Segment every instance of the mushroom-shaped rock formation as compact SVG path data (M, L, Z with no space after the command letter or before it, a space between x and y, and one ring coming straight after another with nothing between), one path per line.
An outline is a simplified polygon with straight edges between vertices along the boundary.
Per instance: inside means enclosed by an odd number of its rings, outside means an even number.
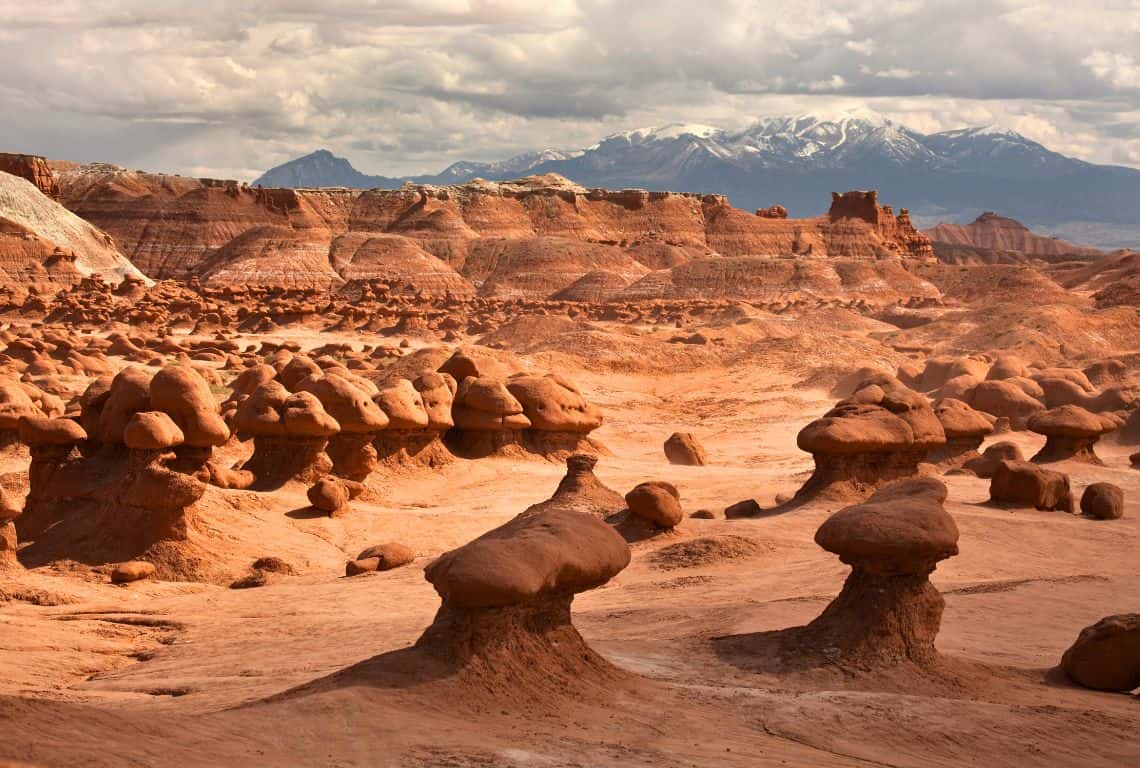
M175 450L178 469L208 482L218 471L211 462L214 447L225 445L231 434L207 381L192 368L185 366L169 366L156 373L150 384L150 409L167 414L183 434L183 440Z
M575 385L557 374L537 375L519 374L507 380L507 389L519 402L531 426L524 432L524 444L529 450L553 458L564 458L572 453L593 448L586 438L588 434L602 425L603 419L601 409L587 401Z
M232 421L232 417L239 403L249 396L262 385L276 378L276 369L272 366L265 364L258 364L245 369L230 383L230 394L221 406L228 422Z
M454 377L447 373L425 372L413 380L413 385L419 393L429 420L428 426L429 430L441 433L453 427L452 409L458 385Z
M703 466L707 464L707 454L704 448L691 433L674 432L664 443L664 452L667 459L671 464L686 466Z
M86 408L94 420L94 431L88 430L88 437L97 444L122 444L124 428L136 412L150 410L150 388L152 372L136 367L128 367L119 372L113 379L105 394L84 398ZM83 419L85 424L89 418L85 415ZM101 388L97 381L93 386Z
M804 501L818 495L840 498L862 498L882 483L917 475L918 466L932 449L945 445L946 437L942 425L923 395L899 386L885 390L875 383L859 390L819 419L803 428L796 439L800 449L812 453L815 463L815 472L796 495L796 501Z
M1118 424L1108 417L1092 413L1077 405L1065 405L1036 413L1028 420L1027 426L1032 431L1046 436L1047 442L1031 460L1036 463L1046 463L1069 460L1099 465L1103 464L1093 449L1100 436L1115 429Z
M240 404L235 415L235 427L238 434L253 435L254 453L242 468L253 473L255 480L251 487L257 490L275 490L291 480L311 484L331 471L332 461L325 452L329 437L339 432L340 424L327 413L316 396L309 392L290 393L280 382L273 381L262 385Z
M1122 614L1103 618L1095 624L1083 629L1074 643L1064 654L1061 661L1061 668L1072 681L1084 687L1104 691L1129 692L1140 687L1140 614Z
M0 377L0 449L19 443L18 432L21 419L27 417L41 417L45 415L32 399L23 386L19 382L7 377Z
M452 411L458 386L451 374L429 371L420 375L410 382L415 394L409 391L404 380L379 392L375 399L392 419L390 427L377 435L374 444L382 462L399 465L409 464L437 468L455 459L444 443L443 436L455 426Z
M193 506L206 490L205 483L179 470L173 448L182 444L185 436L169 414L140 406L140 390L150 379L130 374L114 381L108 390L90 403L87 421L103 428L103 435L114 440L85 441L87 434L76 422L65 419L46 420L28 419L21 424L21 439L29 445L32 455L26 509L17 526L30 560L39 564L62 558L93 564L131 560L151 551L161 560L163 545L186 540L196 517ZM172 575L185 575L199 566L183 555L172 554L163 567ZM89 442L86 455L72 449ZM181 402L176 411L189 406Z
M389 427L376 435L373 443L381 463L391 466L409 465L438 466L448 462L451 456L442 441L441 437L451 419L450 412L445 415L441 411L452 401L454 380L447 374L427 373L428 380L418 378L432 402L430 410L424 393L416 383L407 379L400 379L379 391L375 397L376 402L389 418Z
M424 573L443 600L433 623L418 640L416 648L459 669L461 674L511 681L512 686L529 684L572 689L580 685L614 679L621 674L587 645L571 623L571 604L575 594L601 586L627 566L631 558L627 543L607 524L593 515L561 507L528 512L431 562Z
M0 570L18 564L17 555L17 533L14 522L20 515L22 511L8 495L4 489L0 487Z
M452 411L455 427L447 435L449 446L455 453L470 458L477 458L503 452L511 447L521 447L521 432L532 424L520 404L501 379L467 377L458 384Z
M77 445L87 439L87 432L73 420L62 418L32 418L24 417L20 422L18 435L21 442L29 447L30 453L28 506L33 507L41 495L57 485L54 478L58 470L67 463Z
M335 374L323 375L318 374L302 380L297 384L298 390L308 392L317 397L328 414L336 420L341 430L329 438L327 452L332 461L333 472L340 476L356 481L363 481L377 466L377 454L372 442L377 433L389 425L387 414L370 398L369 393L350 380Z
M551 498L528 509L527 512L550 508L567 508L605 518L619 513L627 506L622 495L606 486L597 478L593 471L597 464L599 458L593 454L577 453L570 456L566 459L567 471Z
M1072 513L1075 508L1068 475L1045 469L1032 463L1023 461L1001 461L991 478L990 491L991 502L1000 506L1031 507L1043 511L1062 511Z
M468 377L482 378L480 377L504 378L511 373L510 369L483 350L469 348L458 350L438 368L438 372L449 374L459 383Z
M1024 457L1019 447L1014 443L1006 441L1000 441L987 447L981 455L969 459L963 463L962 467L980 478L987 479L992 478L1001 462L1006 461L1023 462Z
M869 669L907 662L925 666L939 658L934 645L945 601L927 579L940 561L958 553L958 530L953 518L943 508L947 488L934 478L912 478L883 486L862 504L844 508L827 519L816 533L815 542L852 567L841 592L821 615L793 636L799 649L846 668Z
M983 381L970 391L968 398L963 397L971 407L997 417L1005 417L1009 419L1012 427L1017 430L1024 429L1029 417L1044 408L1043 402L1025 391L1015 380Z
M995 418L974 409L961 400L947 398L938 402L934 407L934 412L942 426L946 436L946 444L934 449L928 454L927 461L939 465L945 469L962 466L966 462L979 456L977 451L986 436L992 432Z
M304 355L294 355L278 370L277 379L291 392L297 391L298 386L301 381L312 376L321 376L321 367L315 361Z

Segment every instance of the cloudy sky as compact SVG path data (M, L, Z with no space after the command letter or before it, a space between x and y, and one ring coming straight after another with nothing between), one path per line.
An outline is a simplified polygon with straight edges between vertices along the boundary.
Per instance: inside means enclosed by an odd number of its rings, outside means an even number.
M347 157L364 172L391 174L437 172L456 159L495 160L529 149L582 147L618 130L681 121L740 128L762 115L869 108L923 132L987 123L1015 129L1059 151L1094 161L1140 167L1140 0L1072 0L1066 3L1007 0L491 0L195 0L0 0L0 148L84 161L103 160L131 167L250 180L270 166L323 146Z

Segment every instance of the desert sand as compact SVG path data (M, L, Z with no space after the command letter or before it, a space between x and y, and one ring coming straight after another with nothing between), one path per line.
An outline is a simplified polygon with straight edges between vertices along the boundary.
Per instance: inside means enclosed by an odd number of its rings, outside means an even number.
M1103 467L1063 465L1077 486L1104 479L1121 485L1128 499L1124 519L1103 524L1052 512L989 508L986 480L964 476L947 478L950 510L962 532L960 556L942 564L932 579L948 602L937 648L955 663L953 675L781 673L726 640L801 625L816 615L841 586L847 568L812 543L812 534L836 505L811 504L786 514L743 520L687 519L671 534L633 545L633 564L608 585L575 601L574 620L591 647L630 676L587 695L508 687L472 691L433 679L389 686L370 677L370 661L408 646L429 622L439 602L421 571L434 558L548 496L563 472L555 462L499 458L455 462L443 468L381 472L370 479L371 496L343 519L298 515L307 505L300 487L268 494L210 489L202 510L220 562L275 555L300 568L301 575L254 590L232 590L213 584L148 581L113 587L98 570L39 567L5 578L2 637L4 757L36 764L183 764L592 765L934 765L982 764L1123 765L1140 758L1135 698L1077 689L1053 668L1081 627L1133 606L1140 587L1138 562L1140 475L1128 467L1125 449L1110 448ZM826 390L800 388L789 376L745 366L673 375L572 373L608 416L594 436L613 453L599 461L598 477L615 489L662 476L678 485L687 512L754 497L763 507L799 487L812 461L793 444L796 430L830 404ZM409 568L352 578L341 576L343 561L371 541L392 539L413 547L418 557ZM708 467L670 467L660 447L665 436L682 425L697 433L711 456ZM1027 456L1044 440L1023 432L1015 438ZM20 456L6 457L6 484L25 467ZM335 681L328 676L359 663L358 673Z

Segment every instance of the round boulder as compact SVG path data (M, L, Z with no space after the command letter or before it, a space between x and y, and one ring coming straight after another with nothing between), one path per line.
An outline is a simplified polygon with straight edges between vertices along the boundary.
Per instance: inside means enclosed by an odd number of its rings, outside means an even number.
M1089 485L1082 495L1080 506L1082 514L1099 520L1111 520L1123 517L1124 511L1124 497L1122 489L1118 486L1110 483L1102 482Z
M1069 678L1083 687L1106 691L1132 691L1140 686L1140 614L1121 614L1107 617L1081 631L1076 641L1064 654L1061 661L1061 667Z
M683 518L679 494L675 486L663 481L649 481L640 484L626 494L625 499L630 512L635 516L662 528L674 528Z
M664 442L664 453L671 464L687 466L703 466L707 464L707 454L704 448L691 433L675 432Z

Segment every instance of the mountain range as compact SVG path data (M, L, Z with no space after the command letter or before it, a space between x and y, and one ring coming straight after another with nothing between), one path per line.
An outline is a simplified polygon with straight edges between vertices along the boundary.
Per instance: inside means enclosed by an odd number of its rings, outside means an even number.
M266 171L253 185L269 187L323 187L396 188L407 182L422 184L458 184L477 178L501 180L555 172L587 187L638 188L724 194L739 208L760 208L782 203L797 218L825 213L833 191L876 188L883 198L909 207L914 220L924 226L939 221L968 222L983 211L998 211L1043 231L1101 247L1140 247L1140 169L1095 164L1059 154L1013 131L995 128L969 128L925 134L869 112L828 119L813 115L763 118L742 131L695 124L676 124L616 133L585 149L529 152L496 163L458 162L435 175L405 177L369 176L358 171L347 161L323 149Z

